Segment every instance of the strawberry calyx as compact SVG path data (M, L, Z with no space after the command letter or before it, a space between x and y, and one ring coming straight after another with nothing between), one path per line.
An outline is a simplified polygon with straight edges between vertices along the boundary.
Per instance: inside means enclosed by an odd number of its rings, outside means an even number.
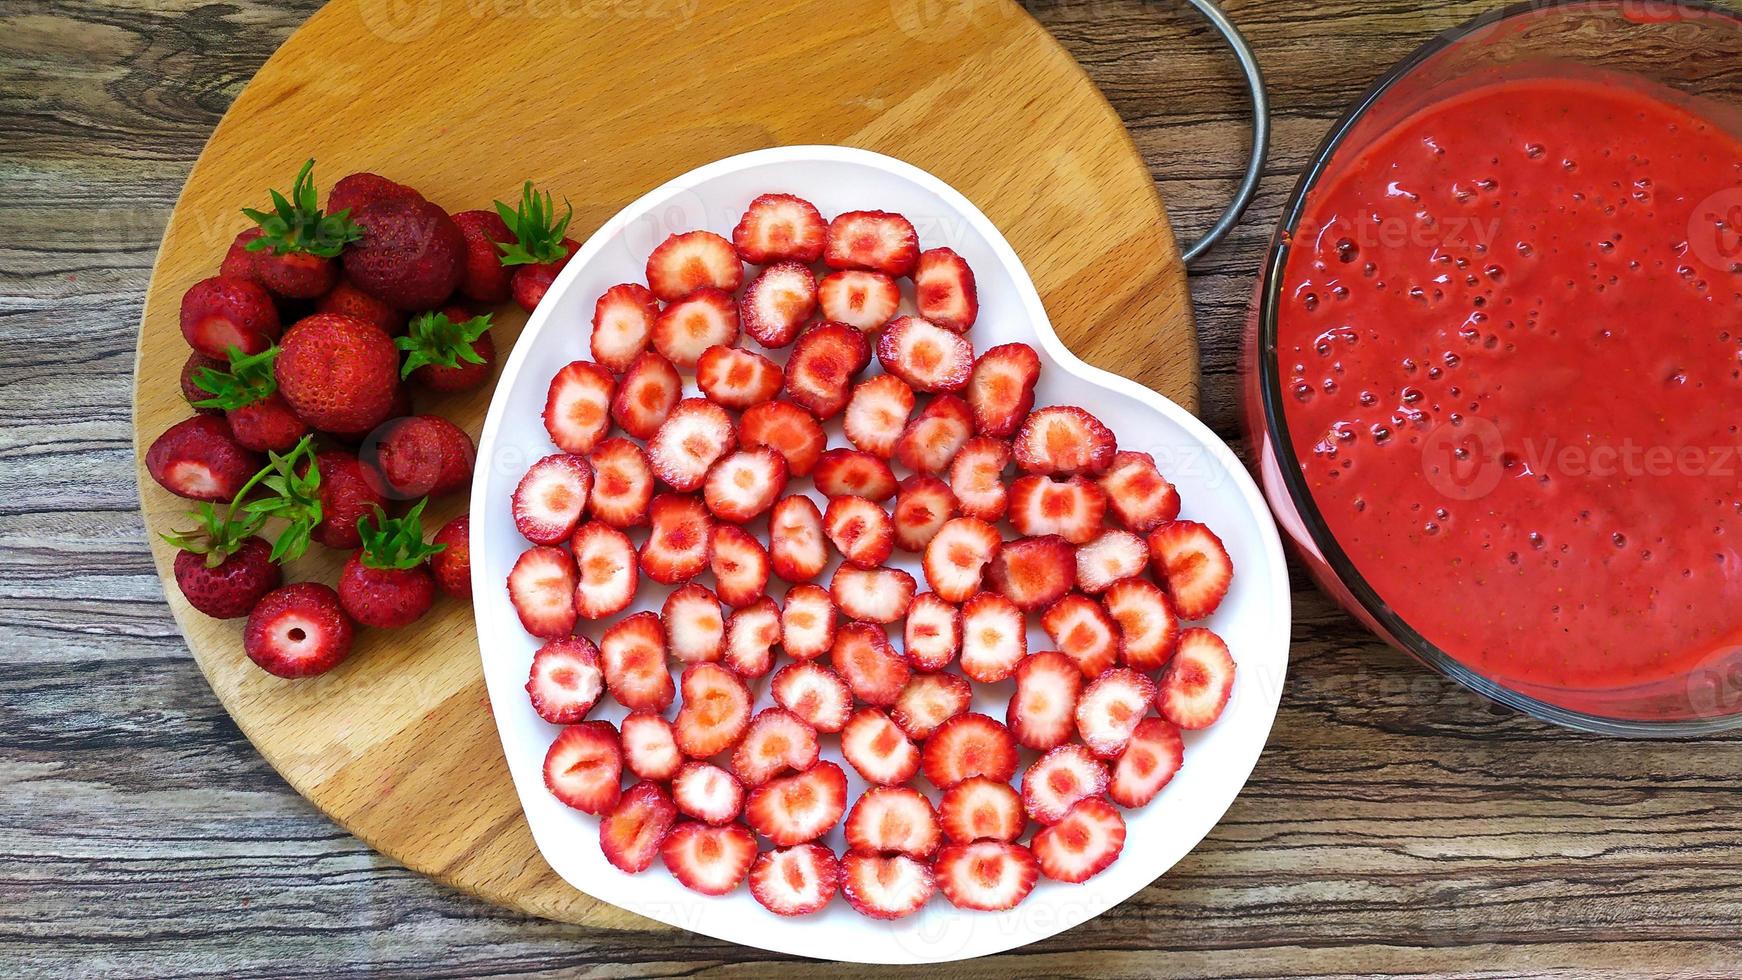
M420 517L429 500L426 496L399 518L389 518L378 504L373 515L365 515L358 520L357 527L362 544L359 554L361 563L368 568L388 570L415 568L423 564L431 556L445 550L446 544L432 544L425 541Z
M457 323L441 312L433 311L420 314L412 319L406 334L395 339L395 345L407 354L401 369L401 378L407 378L418 368L426 366L457 368L462 361L482 365L486 360L475 351L474 343L492 327L492 316L488 312Z
M558 262L567 256L564 235L573 215L572 206L565 200L566 213L560 219L555 216L552 195L547 190L542 195L535 191L533 183L529 179L523 186L522 198L518 210L500 201L494 202L497 211L516 239L514 243L496 243L501 251L500 262L505 266Z
M207 503L197 510L188 512L196 525L193 529L161 534L162 539L178 549L205 556L205 567L218 568L241 548L242 543L258 531L262 522L259 518L245 514L238 517L231 507L220 516L213 504Z
M314 160L310 157L298 172L289 199L275 189L269 189L273 207L271 213L245 207L242 212L261 228L262 234L245 246L250 253L269 249L275 254L305 253L328 258L337 256L346 244L360 240L364 229L350 220L348 208L330 215L322 213L318 205L318 197L312 178Z
M195 403L194 407L233 410L242 408L272 396L277 389L273 366L280 348L275 345L257 354L247 355L234 345L228 348L229 370L213 367L203 368L196 372L193 378L195 385L212 396Z
M268 464L244 485L230 506L233 511L239 504L244 515L263 522L270 519L280 519L286 523L273 542L270 560L279 563L295 560L307 552L313 528L321 522L323 515L320 493L321 476L314 452L313 435L304 437L289 453L268 452ZM268 492L259 498L242 503L257 488L263 488Z

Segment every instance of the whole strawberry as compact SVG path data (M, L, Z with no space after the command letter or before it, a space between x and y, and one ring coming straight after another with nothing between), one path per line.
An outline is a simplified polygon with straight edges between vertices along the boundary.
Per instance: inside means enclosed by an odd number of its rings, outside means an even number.
M356 172L340 178L329 191L326 209L331 213L346 211L354 212L364 206L377 201L403 198L421 200L423 195L410 187L370 172Z
M366 446L359 457L372 465L366 473L377 480L376 489L391 499L412 499L424 496L438 496L462 489L470 482L475 456L475 447L469 435L446 419L436 415L421 415L397 420L384 427L378 440L371 446Z
M537 306L558 274L578 247L577 243L563 236L572 218L572 207L559 219L555 214L550 192L538 194L530 180L523 185L522 199L517 210L500 201L494 202L497 212L512 235L514 241L501 246L500 264L513 268L510 289L517 304L529 313Z
M196 415L173 426L157 438L147 450L145 461L148 472L166 490L189 499L218 502L232 500L261 467L263 461L259 455L236 442L224 418L214 415Z
M193 405L199 409L221 409L234 437L242 447L258 451L289 451L308 433L308 427L278 393L272 366L280 348L272 347L258 354L246 355L233 347L226 369L215 367L200 369L194 376L194 385L206 394Z
M462 308L450 306L440 311L420 314L412 319L406 335L395 339L396 347L407 353L400 374L428 390L447 393L467 390L481 386L489 380L495 355L495 347L489 332L492 318L488 313L472 317Z
M215 276L197 282L184 293L180 307L180 328L189 346L203 355L224 360L230 347L240 348L244 353L257 353L271 346L281 333L282 327L271 294L255 280L224 276Z
M363 228L362 238L344 251L342 264L351 283L401 310L425 310L439 307L452 295L463 276L466 246L460 227L437 205L420 199L400 198L370 202L352 214L352 219Z
M224 620L248 615L260 598L281 584L280 568L270 560L270 544L254 533L260 522L228 512L221 517L210 503L192 515L197 523L195 530L163 535L165 541L179 548L173 566L178 587L191 606L210 617Z
M348 279L341 277L330 291L316 301L315 312L345 314L367 322L390 335L401 333L405 329L407 320L404 313L350 283Z
M458 290L462 296L479 303L494 304L506 301L510 295L511 269L501 264L501 246L515 240L503 218L492 210L472 210L453 214L453 220L460 229L466 245L464 270Z
M221 276L260 282L259 271L259 252L249 250L248 245L262 235L262 230L257 226L241 231L233 241L220 267Z
M359 624L380 628L398 628L411 624L427 612L434 600L435 581L428 567L428 557L441 551L443 546L424 543L420 517L428 501L426 497L397 519L389 518L379 509L357 523L363 545L346 563L339 578L338 593L342 608Z
M463 600L470 600L472 596L469 548L469 515L462 514L446 523L432 539L432 543L440 546L444 549L430 557L430 566L437 585L444 593Z
M344 210L329 215L320 210L312 175L313 159L308 159L298 172L289 198L274 189L269 192L274 210L268 212L243 208L243 213L258 225L262 233L244 246L257 255L255 277L274 294L291 299L315 299L330 290L338 277L336 258L346 245L359 239L363 233Z
M342 662L351 652L354 629L333 589L321 583L301 582L279 588L262 597L249 615L244 632L244 649L247 656L263 669L279 677L296 678L322 674Z
M348 452L330 449L316 455L314 461L319 473L319 497L321 518L312 531L313 539L323 545L336 550L350 550L361 546L361 538L357 528L358 521L386 504L388 500L377 491L357 458Z
M296 414L315 429L341 433L365 433L386 418L399 391L399 354L390 336L360 319L338 314L318 313L298 321L284 335L274 369L277 387Z

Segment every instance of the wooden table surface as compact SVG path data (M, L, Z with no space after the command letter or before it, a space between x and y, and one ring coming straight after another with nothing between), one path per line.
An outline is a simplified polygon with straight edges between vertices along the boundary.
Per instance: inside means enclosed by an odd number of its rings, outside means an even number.
M304 802L253 752L204 683L171 620L141 535L127 404L140 301L163 224L200 145L252 72L315 7L313 2L12 0L0 6L0 667L0 976L473 976L542 973L612 976L859 976L857 968L788 961L696 936L593 931L522 918L445 889L376 855ZM1270 745L1247 789L1216 831L1166 878L1095 921L1020 951L953 969L973 976L1736 976L1742 958L1742 737L1680 743L1605 740L1565 734L1493 706L1388 651L1311 587L1296 567L1294 667ZM1228 4L1269 72L1277 145L1249 220L1191 276L1201 333L1204 416L1222 435L1235 440L1237 336L1270 222L1325 127L1387 65L1484 4L1248 1ZM1180 3L1145 0L1028 0L1027 7L1084 64L1131 128L1185 235L1208 224L1232 187L1245 151L1244 85L1211 33ZM597 16L648 8L649 0L499 0L521 16Z

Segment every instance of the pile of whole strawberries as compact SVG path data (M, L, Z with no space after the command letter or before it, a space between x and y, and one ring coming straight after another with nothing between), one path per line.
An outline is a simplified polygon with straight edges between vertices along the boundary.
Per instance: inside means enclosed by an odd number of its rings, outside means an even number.
M624 872L643 872L658 857L687 888L719 896L747 881L756 900L783 916L817 912L839 891L863 915L895 919L920 909L938 889L960 909L1007 910L1027 897L1039 876L1081 883L1115 861L1127 833L1120 809L1147 805L1183 763L1181 730L1208 727L1228 703L1235 666L1221 638L1184 622L1210 616L1228 591L1233 568L1221 541L1204 525L1179 519L1180 499L1148 454L1119 450L1113 433L1080 406L1033 406L1041 360L1026 344L1001 344L977 354L968 336L979 309L973 272L951 248L920 251L914 226L901 214L855 210L826 221L808 201L771 193L755 199L730 239L702 230L673 235L650 254L644 284L615 285L597 300L589 360L571 362L552 379L543 419L558 452L533 464L512 496L514 522L530 543L509 574L507 590L525 628L540 640L526 686L538 715L561 728L544 761L545 784L566 805L598 816L603 855ZM587 639L575 627L628 611L643 576L671 589L659 611L629 614ZM974 686L1014 680L1003 721L970 710ZM829 738L870 787L849 807L846 771L821 755ZM927 590L889 562L896 549L921 555ZM619 724L586 718L606 692L630 712ZM1028 615L1034 614L1056 650L1027 651ZM769 673L773 706L753 714L754 688ZM847 852L840 856L819 841L843 820ZM829 449L824 423L839 416L847 445ZM807 479L827 502L821 510L795 481ZM788 583L779 602L768 594L772 574ZM901 313L905 278L918 314ZM883 373L859 379L875 357ZM790 346L784 365L765 355ZM701 397L684 397L691 375Z
M367 172L338 180L320 207L309 160L288 195L272 190L270 211L243 209L255 225L237 236L216 275L194 284L182 297L179 327L192 350L181 373L181 390L197 414L169 428L147 449L146 469L165 490L205 504L191 516L195 527L165 537L180 549L174 564L177 584L191 605L214 618L248 617L243 640L249 658L278 676L301 677L326 672L349 655L356 625L393 629L413 623L431 607L437 590L470 599L468 518L457 516L426 542L420 520L427 500L468 487L476 450L469 435L442 415L415 413L412 390L444 395L487 384L496 355L489 314L472 308L513 300L530 311L576 246L562 235L568 222L527 184L519 205L449 214L411 188ZM283 585L281 565L304 554L311 542L350 553L335 588L314 581Z

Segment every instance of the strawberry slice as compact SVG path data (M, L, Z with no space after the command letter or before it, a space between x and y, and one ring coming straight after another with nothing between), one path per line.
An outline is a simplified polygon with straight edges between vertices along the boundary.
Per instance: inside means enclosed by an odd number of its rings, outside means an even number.
M967 403L952 394L937 395L903 430L896 444L895 458L914 472L939 473L950 467L952 461L972 434L972 418Z
M622 746L627 766L639 779L660 782L669 781L677 772L685 760L678 748L672 724L658 714L636 711L624 717L620 724Z
M556 639L568 636L573 630L577 616L574 604L576 569L569 553L557 547L540 545L530 548L518 558L507 579L509 598L527 632L540 639Z
M746 449L764 446L777 450L786 459L789 474L794 477L802 477L810 474L823 452L827 436L818 422L808 412L788 402L765 402L745 410L740 423L740 442Z
M818 287L809 268L800 262L784 261L769 265L750 282L745 291L739 309L743 330L765 348L776 349L791 343L801 327L816 310L818 303Z
M730 671L714 663L695 663L685 669L680 680L682 703L674 725L677 745L691 759L705 759L735 746L749 725L751 698L742 680Z
M870 622L851 622L838 629L831 650L831 664L859 700L868 704L882 706L893 704L911 676L911 669L895 652L882 628Z
M878 853L900 853L923 859L930 858L940 844L941 832L937 816L929 800L917 790L904 786L873 786L865 791L853 805L844 823L844 835L848 846L852 851Z
M1039 876L1039 863L1030 849L1019 844L988 840L967 844L952 844L942 849L932 864L939 888L953 905L959 908L980 911L1001 911L1014 908L1028 896Z
M846 407L843 422L844 435L856 449L887 459L892 456L915 404L915 396L911 388L899 378L886 374L870 378L856 386Z
M1002 440L976 435L964 442L951 463L949 472L950 488L958 503L962 515L992 522L1003 519L1009 506L1009 491L1004 480L1004 473L1011 459L1010 446Z
M977 775L1007 782L1014 774L1017 766L1017 745L1008 728L986 715L970 712L957 715L943 722L925 742L921 754L921 767L925 776L934 786L944 789Z
M589 361L574 361L558 371L551 381L543 414L544 423L553 443L566 453L581 456L589 454L609 430L611 422L610 408L616 384L609 371Z
M762 710L753 718L744 738L733 752L731 768L745 786L756 787L789 770L799 772L809 769L819 758L818 732L801 717L784 708L774 707Z
M607 860L620 870L632 874L644 871L651 866L677 817L677 810L663 789L654 782L638 782L622 795L615 807L601 820L599 828L600 848Z
M997 555L1003 540L994 526L978 518L962 517L947 521L926 546L923 559L924 576L933 591L946 602L961 603L980 590L984 567Z
M798 716L820 732L839 732L848 721L852 703L851 693L839 676L821 664L807 661L786 665L776 672L771 682L771 693L776 703Z
M844 564L833 573L830 584L830 595L842 614L850 619L879 624L892 623L904 617L915 593L916 583L910 574L902 570L889 568L863 569Z
M865 337L858 329L846 324L825 322L805 331L796 340L786 368L784 389L789 399L819 419L832 418L845 408L850 398L853 379L869 363L870 349Z
M723 346L712 346L703 351L696 364L697 384L707 399L723 407L741 411L761 403L771 401L780 390L783 379L782 368L766 357L742 348Z
M598 700L603 688L603 675L599 664L598 649L586 637L565 637L545 643L534 655L526 688L533 708L541 718L553 724L566 725L582 721Z
M1131 740L1114 765L1107 792L1112 801L1126 808L1135 808L1147 805L1175 775L1182 765L1184 748L1178 727L1166 719L1151 716L1143 719L1134 731Z
M1109 468L1097 480L1108 496L1110 507L1118 521L1128 530L1141 534L1147 533L1162 524L1177 519L1180 508L1180 498L1176 488L1161 476L1150 454L1132 451L1120 451L1115 454Z
M960 844L983 840L1012 842L1022 835L1027 821L1022 802L1016 791L1006 782L983 777L973 777L962 781L944 791L938 809L942 831L950 842Z
M714 288L728 293L737 289L742 281L743 268L732 244L719 235L705 231L691 231L670 236L651 252L646 265L646 279L652 293L660 299L669 302L681 299L702 288Z
M859 568L870 569L879 567L893 553L893 526L889 515L878 504L857 495L831 498L823 516L824 533L847 562Z
M895 495L898 485L894 475L887 462L870 453L838 447L822 454L812 474L814 484L819 491L830 497L853 495L880 502L887 500Z
M1082 740L1094 754L1102 758L1114 758L1126 747L1136 726L1146 712L1156 693L1155 685L1147 676L1127 668L1115 668L1105 672L1086 687L1079 698L1076 709L1077 728Z
M1170 600L1160 588L1139 576L1117 581L1101 595L1102 603L1118 628L1120 660L1124 665L1139 671L1152 671L1162 666L1174 655L1180 632L1179 619Z
M1041 618L1042 626L1057 648L1071 658L1085 678L1094 679L1113 665L1121 653L1121 631L1116 622L1102 606L1092 598L1071 592L1046 608Z
M691 761L685 763L678 771L671 784L672 797L678 810L685 815L709 824L717 825L729 822L736 818L742 809L745 789L731 773L709 763Z
M1044 825L1051 825L1062 819L1073 805L1082 799L1101 796L1105 792L1109 778L1107 766L1081 745L1073 743L1054 747L1028 768L1021 779L1021 792L1026 810L1032 819Z
M683 391L682 378L670 361L658 352L646 351L636 357L622 374L615 398L610 405L610 416L625 432L640 439L650 439L665 422L682 397Z
M785 488L788 477L787 461L779 452L766 446L738 451L719 460L709 469L703 488L704 499L709 510L722 521L741 524L754 518L770 508Z
M911 915L925 905L935 893L936 885L930 867L925 863L907 855L884 855L850 852L840 862L841 893L858 913L873 919L892 920Z
M687 664L713 662L720 659L724 635L724 618L717 597L703 585L689 583L669 593L662 606L661 615L666 633L666 643L669 656Z
M606 688L615 700L632 711L658 713L670 705L675 695L675 687L667 666L664 628L657 614L645 610L616 623L602 635L599 646ZM649 776L637 770L645 778L669 778Z
M1042 751L1055 748L1069 741L1075 732L1075 711L1084 681L1082 673L1071 658L1058 651L1043 651L1024 657L1017 663L1014 673L1016 687L1007 708L1007 725L1021 746Z
M731 614L726 621L722 658L725 665L746 680L763 676L773 668L773 647L780 639L780 610L773 600L764 594Z
M1235 675L1235 664L1223 640L1208 629L1192 628L1181 632L1177 653L1160 676L1155 701L1158 712L1180 728L1191 730L1207 728L1219 718L1229 699Z
M1026 344L1013 343L996 346L985 351L975 363L966 395L974 414L977 434L988 437L1007 438L1014 434L1033 407L1035 387L1040 374L1040 361L1035 351Z
M827 591L816 585L798 584L788 590L781 616L782 637L781 642L786 653L796 660L812 660L832 650L835 638L836 607L833 600Z
M750 204L733 231L733 244L739 257L745 262L760 265L779 260L789 260L807 264L816 262L822 255L829 228L815 206L803 199L789 194L770 193L758 196Z
M550 746L543 764L544 782L551 794L567 806L591 814L603 814L615 807L621 795L622 754L616 729L606 721L589 721L565 727Z
M590 350L594 361L614 372L621 373L646 349L660 306L651 291L639 284L630 283L613 286L597 299L593 317Z
M1153 571L1158 578L1165 581L1176 610L1182 619L1195 620L1207 618L1216 610L1228 591L1233 573L1232 563L1220 538L1204 525L1190 521L1174 521L1157 526L1147 537Z
M578 571L574 603L579 619L596 620L611 616L627 608L634 598L639 582L636 551L626 533L594 520L576 530L569 543Z
M958 607L938 597L935 593L928 592L916 596L909 607L904 626L904 646L906 659L914 668L923 671L939 671L947 667L959 653L961 641L961 615Z
M1062 538L1055 535L1024 538L1004 543L995 557L987 564L985 572L988 588L1004 595L1025 612L1042 609L1056 601L1069 591L1075 579L1074 549Z
M731 893L742 883L757 855L756 841L750 830L739 824L712 826L702 822L678 822L668 833L660 849L662 860L673 877L686 887L701 894L716 896Z
M599 443L589 458L594 476L588 502L591 516L596 520L617 528L635 527L646 523L654 487L654 476L644 453L638 445L629 439L614 437Z
M942 527L959 513L957 501L949 486L936 477L926 474L913 474L900 482L892 515L895 545L905 551L922 553Z
M718 598L733 609L745 608L764 599L771 564L769 556L755 536L734 524L721 523L713 526L710 540L709 565L715 577Z
M1027 629L1023 612L1005 596L985 592L970 596L962 606L962 647L959 664L968 678L985 683L994 683L1009 678L1027 652Z
M1058 480L1044 475L1032 474L1018 478L1011 486L1009 520L1018 533L1028 536L1057 534L1073 545L1084 544L1096 537L1102 529L1107 500L1104 491L1093 482L1078 476Z
M724 409L704 399L690 398L679 402L648 443L648 458L655 475L674 490L689 492L701 487L714 463L732 452L736 445L736 430L731 415Z
M515 525L522 535L535 544L558 544L572 534L590 495L593 479L592 468L585 458L559 453L544 457L533 464L519 482L512 496L511 506Z
M967 710L972 698L972 686L962 677L952 673L915 674L904 688L890 711L891 720L911 739L924 740L944 721Z
M1032 412L1024 419L1013 440L1013 455L1019 467L1025 472L1055 475L1098 475L1109 467L1117 450L1115 437L1099 420L1081 408L1073 406L1049 406Z
M1078 590L1093 595L1102 594L1117 581L1141 574L1148 567L1149 555L1145 541L1132 532L1109 529L1076 550L1076 582Z
M1112 864L1121 852L1126 834L1125 822L1116 809L1104 800L1095 797L1082 800L1070 809L1060 821L1036 833L1030 845L1043 875L1053 880L1075 883L1086 881Z
M762 853L751 867L749 883L753 897L767 909L781 916L795 916L811 914L826 907L838 889L839 861L828 847L815 844L803 844Z
M901 297L899 288L893 279L881 273L861 270L843 270L829 273L817 284L817 295L823 319L849 324L869 334L874 333L897 314Z
M839 822L846 808L847 779L840 767L830 761L819 761L801 773L770 780L750 792L743 819L751 828L778 847L786 847L810 842L823 836Z
M974 354L971 344L962 336L917 316L901 316L889 322L877 340L876 356L886 372L896 375L920 392L955 392L967 387L974 365Z
M654 497L649 507L650 533L642 548L640 559L641 571L655 582L667 585L682 584L700 573L708 564L713 521L703 503L691 496L667 493Z
M928 320L958 333L963 333L970 329L977 317L978 306L975 279L970 267L959 255L949 248L940 247L921 252L913 276L919 314Z
M682 299L668 304L656 318L651 335L652 346L677 368L696 368L703 352L716 345L731 347L737 343L740 329L738 307L730 292L704 285Z
M772 508L769 519L770 557L774 573L790 583L808 582L816 577L827 563L829 558L821 515L813 501L801 494L781 498Z
M840 733L842 755L866 781L878 785L903 785L913 778L920 765L920 751L883 711L872 706L855 711Z
M880 211L853 211L839 214L828 226L823 261L830 269L861 269L879 272L892 277L906 276L914 271L919 255L917 234L911 222L900 214Z

